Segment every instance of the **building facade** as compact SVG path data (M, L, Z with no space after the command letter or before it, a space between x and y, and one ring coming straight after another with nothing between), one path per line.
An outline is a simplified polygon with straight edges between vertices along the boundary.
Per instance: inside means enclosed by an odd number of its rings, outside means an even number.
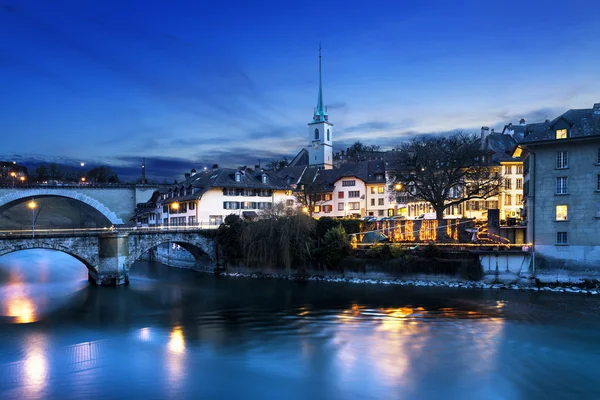
M549 265L561 267L576 266L587 266L600 267L600 104L594 104L593 108L570 110L553 120L538 124L526 133L521 145L524 158L524 182L526 202L525 214L528 228L528 241L533 243L535 253L538 257L538 265Z

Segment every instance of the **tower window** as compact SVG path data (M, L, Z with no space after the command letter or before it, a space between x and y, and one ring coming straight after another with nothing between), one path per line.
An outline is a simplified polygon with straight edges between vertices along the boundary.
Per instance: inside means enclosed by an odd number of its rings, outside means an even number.
M316 128L314 132L315 136L315 140L318 140L319 138L319 130L317 129Z
M330 141L330 131L331 130L327 129L327 141Z

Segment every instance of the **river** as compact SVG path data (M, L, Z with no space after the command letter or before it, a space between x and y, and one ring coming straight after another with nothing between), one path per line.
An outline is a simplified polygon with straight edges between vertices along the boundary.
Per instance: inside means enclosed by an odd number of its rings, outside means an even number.
M73 258L58 252L38 250L10 254L0 258L0 399L94 399L98 398L189 399L479 399L600 398L600 301L598 297L573 294L416 287L221 278L143 261L132 266L130 286L104 289L88 285L86 268Z

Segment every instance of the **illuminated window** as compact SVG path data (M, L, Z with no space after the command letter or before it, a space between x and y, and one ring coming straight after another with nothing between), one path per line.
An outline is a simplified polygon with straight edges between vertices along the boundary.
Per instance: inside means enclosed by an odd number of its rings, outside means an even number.
M556 208L556 220L559 221L566 221L568 216L568 206L566 205L557 205Z
M349 205L349 209L352 210L359 210L360 208L360 202L350 202Z
M512 183L511 179L506 179L505 182L505 189L511 189L511 181Z
M566 151L560 151L558 152L557 153L556 164L556 168L559 169L563 169L568 168L568 152Z
M556 194L566 194L568 193L568 189L567 185L568 181L567 182L567 177L557 177L556 180Z
M512 174L512 166L510 165L506 165L505 168L505 174L509 174L508 175Z
M370 190L371 194L375 194L376 192L376 187L371 187Z
M522 204L523 200L523 195L519 194L517 194L516 197L516 203L518 204Z
M560 130L556 130L556 139L563 139L567 138L567 129L558 129Z
M383 194L385 191L385 187L383 186L379 186L378 188L378 192L379 194Z
M523 167L522 165L518 165L516 168L516 173L522 175L523 173Z
M317 213L319 213L321 211L321 207L319 206L315 206L314 208L314 212Z
M517 178L519 179L516 179L516 188L518 189L522 189L523 187L523 180L521 178Z
M512 196L510 195L505 195L505 198L504 205L512 205Z
M568 244L568 232L557 232L556 239L556 244Z

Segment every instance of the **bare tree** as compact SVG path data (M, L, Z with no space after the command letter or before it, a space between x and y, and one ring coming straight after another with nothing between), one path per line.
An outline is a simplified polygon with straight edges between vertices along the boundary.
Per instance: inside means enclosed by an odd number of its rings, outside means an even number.
M294 193L295 196L298 203L300 203L305 211L312 217L316 207L321 205L326 201L326 194L327 194L317 180L317 176L309 182L299 184Z
M441 233L446 231L443 221L444 210L448 207L461 204L471 199L486 199L498 194L502 179L497 166L485 162L485 156L478 137L473 134L458 131L447 137L417 137L399 146L394 168L396 172L396 182L401 184L413 199L429 202L435 211Z

